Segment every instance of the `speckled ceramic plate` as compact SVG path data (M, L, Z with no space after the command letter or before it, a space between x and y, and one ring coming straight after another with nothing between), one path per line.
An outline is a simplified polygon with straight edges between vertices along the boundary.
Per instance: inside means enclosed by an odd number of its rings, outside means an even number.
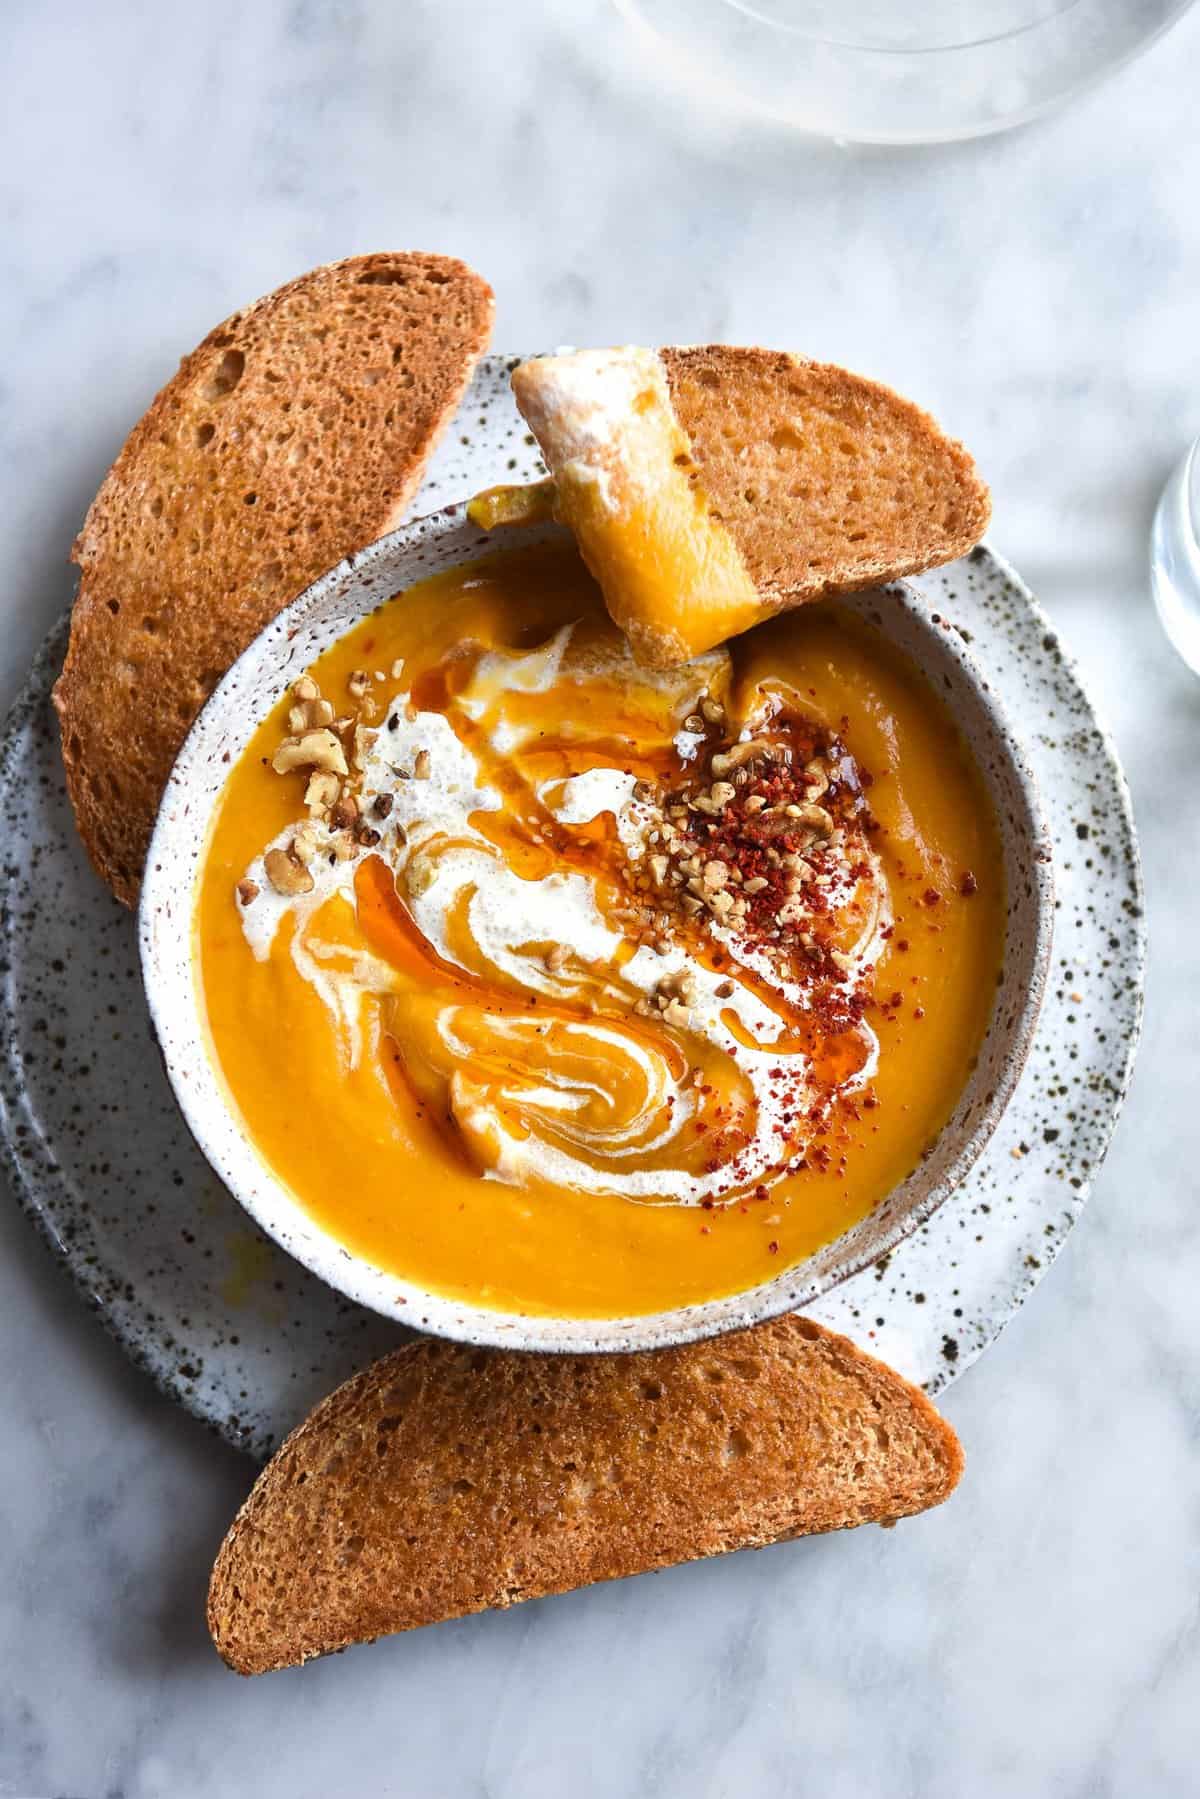
M49 691L65 650L65 622L51 634L10 717L0 753L0 828L5 846L0 963L7 1030L0 1051L0 1140L18 1198L113 1333L160 1385L235 1444L264 1455L322 1394L405 1332L334 1294L258 1231L209 1170L178 1115L152 1042L138 974L134 920L99 887L78 844L64 790ZM1087 1199L1127 1085L1140 1019L1144 950L1139 869L1128 796L1115 753L1045 618L1013 572L987 548L917 584L947 626L967 637L1025 746L1039 784L1054 848L1057 913L1051 978L1031 1057L992 1143L961 1187L894 1253L811 1304L810 1313L868 1346L935 1393L993 1340L1050 1263ZM542 467L507 394L508 360L486 359L413 509L425 513L504 477L525 478Z
M1052 855L1034 780L983 667L960 635L910 586L865 592L845 602L924 673L955 720L985 782L998 820L1007 893L1003 963L987 1029L956 1105L927 1155L864 1219L774 1277L727 1295L640 1315L576 1319L491 1308L435 1293L357 1253L315 1219L262 1159L210 1056L207 1017L198 989L191 925L198 870L230 777L264 714L323 651L392 596L489 552L502 556L570 535L560 524L509 527L494 540L475 527L462 503L416 519L335 566L262 630L211 695L173 767L148 853L139 918L143 983L166 1073L192 1133L221 1181L277 1243L342 1294L417 1330L482 1345L565 1352L651 1350L746 1326L791 1310L807 1311L830 1289L891 1253L953 1193L985 1147L1018 1081L1034 1037L1049 970L1053 916Z

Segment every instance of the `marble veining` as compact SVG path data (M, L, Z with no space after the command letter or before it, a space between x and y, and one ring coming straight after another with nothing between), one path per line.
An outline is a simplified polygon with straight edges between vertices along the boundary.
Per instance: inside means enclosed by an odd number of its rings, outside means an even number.
M1199 689L1158 635L1146 581L1145 542L1156 491L1200 419L1194 313L1200 284L1194 84L1200 13L1077 107L1014 136L904 156L819 145L697 102L639 55L607 0L514 1L498 27L473 0L383 6L360 0L214 0L202 9L16 0L6 9L0 181L5 226L0 434L4 568L0 703L8 702L71 588L66 549L112 452L178 356L237 304L320 259L410 243L467 255L497 286L497 343L759 339L842 360L911 391L973 445L996 491L996 539L1037 592L1114 731L1133 789L1145 864L1151 941L1146 1036L1129 1105L1088 1212L1038 1294L943 1401L967 1448L968 1476L949 1508L898 1528L781 1547L439 1628L248 1686L222 1671L202 1630L203 1589L213 1550L247 1484L248 1464L159 1395L89 1317L14 1205L0 1206L0 1445L0 1795L194 1799L243 1791L458 1796L822 1794L822 1799L1180 1796L1195 1792L1197 1469L1197 1053L1189 999L1200 977L1195 927Z

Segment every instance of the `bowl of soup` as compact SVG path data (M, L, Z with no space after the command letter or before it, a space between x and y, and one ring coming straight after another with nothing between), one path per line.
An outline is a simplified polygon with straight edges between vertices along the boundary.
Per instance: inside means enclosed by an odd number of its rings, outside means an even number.
M1037 1019L1050 950L1051 861L1032 776L964 640L907 585L781 614L693 662L665 672L642 669L610 619L568 533L545 524L485 536L455 507L392 534L318 581L262 633L216 689L184 745L165 794L146 870L139 924L145 990L167 1073L190 1130L220 1178L270 1236L346 1296L413 1327L467 1341L548 1350L632 1349L679 1342L793 1310L880 1257L931 1214L979 1156L1017 1082Z

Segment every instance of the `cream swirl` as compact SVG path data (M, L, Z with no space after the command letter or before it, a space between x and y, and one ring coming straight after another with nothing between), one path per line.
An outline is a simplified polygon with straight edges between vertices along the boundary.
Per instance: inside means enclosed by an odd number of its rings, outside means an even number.
M681 939L655 949L633 944L611 914L612 867L563 864L533 875L515 866L501 824L508 803L495 778L496 757L518 757L536 735L504 696L558 694L575 743L585 739L595 687L615 688L668 746L718 668L714 661L660 678L635 668L621 642L574 644L569 626L537 650L481 655L465 688L441 710L419 710L408 694L397 695L361 766L362 803L390 796L377 844L350 847L325 825L313 825L312 891L287 896L272 891L261 856L245 871L262 895L242 916L247 942L258 959L270 957L286 919L293 970L322 999L347 1069L385 1064L385 1042L413 1091L451 1124L458 1147L486 1178L689 1206L720 1203L774 1178L829 1099L793 1026L805 993L717 921L710 928L726 952L715 970ZM592 767L529 784L547 820L569 833L615 826L615 855L634 865L651 852L652 821L634 777L600 744ZM847 992L877 956L891 912L879 863L861 842L832 875L827 898L834 911L859 900L860 936L844 953ZM393 900L405 937L384 941L364 907L362 874L369 863L386 871L385 907ZM841 1092L863 1085L875 1070L878 1043L862 1020L850 1027L859 1040ZM637 1005L667 984L682 996L667 1022Z

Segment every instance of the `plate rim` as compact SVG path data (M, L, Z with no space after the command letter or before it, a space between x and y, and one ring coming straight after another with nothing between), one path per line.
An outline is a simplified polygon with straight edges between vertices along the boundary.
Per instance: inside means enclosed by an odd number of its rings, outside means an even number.
M932 1399L952 1385L992 1347L1050 1272L1088 1204L1107 1157L1129 1095L1144 1028L1146 996L1145 991L1149 935L1143 862L1131 790L1113 733L1081 673L1078 659L1063 643L1061 634L1037 597L1011 561L994 547L988 534L964 560L983 554L996 566L1043 632L1043 647L1052 648L1086 704L1089 723L1096 736L1113 784L1130 882L1136 900L1130 973L1133 979L1134 1005L1106 1120L1071 1223L1024 1288L1013 1294L986 1341L972 1346L934 1380L923 1382L923 1389Z
M1079 703L1079 721L1095 740L1087 758L1104 777L1100 796L1108 815L1113 854L1124 856L1121 974L1131 1004L1119 1014L1123 1047L1106 1067L1108 1089L1101 1112L1094 1113L1087 1142L1091 1162L1037 1268L1022 1269L1018 1284L1006 1282L958 1333L960 1345L951 1361L921 1365L914 1375L932 1396L946 1389L991 1346L1046 1275L1088 1203L1128 1095L1144 1020L1147 925L1140 847L1130 790L1116 743L1060 633L1018 571L986 539L957 566L965 571L974 557L988 564L983 580L1006 584L1022 617L1012 639L1017 666L1048 682L1060 679ZM104 1264L91 1276L84 1255L63 1238L58 1227L69 1212L70 1165L56 1165L47 1176L34 1151L18 1152L9 1092L0 1082L0 1163L18 1204L86 1304L130 1361L148 1375L158 1390L242 1453L263 1454L282 1435L270 1407L254 1423L242 1423L216 1389L183 1378L175 1347L164 1342L171 1315L156 1317L143 1299L127 1312L120 1295L106 1287ZM43 711L67 641L70 608L51 623L0 725L0 790L7 794L27 765L18 753L29 730L53 729ZM19 868L4 866L0 892L0 918L5 937L0 956L0 993L15 998L15 969L2 952L13 946L10 914ZM865 1332L866 1314L872 1310L868 1269L838 1290L862 1302L866 1349L872 1351L873 1333ZM496 380L512 364L511 356L495 353L481 359L477 376ZM1061 678L1046 670L1041 650L1020 644L1036 635L1062 666ZM0 1054L10 1073L21 1071L8 1035ZM431 488L447 491L435 456L429 475ZM57 1154L53 1135L37 1139L48 1160ZM52 1205L47 1198L56 1179L65 1197ZM858 1325L840 1320L833 1328L859 1336ZM1002 692L1015 717L1020 715L1010 686ZM957 593L950 592L943 609L953 618ZM1035 1050L1048 1026L1045 1012L1035 1039ZM1045 781L1034 756L1035 773L1048 800ZM1022 742L1031 745L1030 728L1021 726Z

